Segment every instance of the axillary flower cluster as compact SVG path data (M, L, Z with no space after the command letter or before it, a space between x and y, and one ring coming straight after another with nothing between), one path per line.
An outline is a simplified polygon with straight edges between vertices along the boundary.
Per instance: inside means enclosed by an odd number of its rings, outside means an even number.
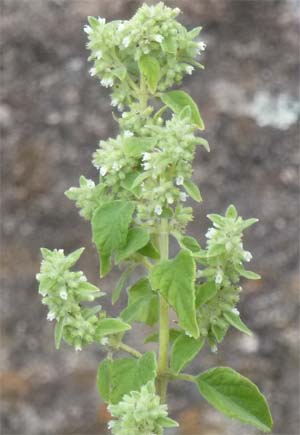
M193 217L193 209L185 204L188 199L202 202L200 190L192 180L192 163L198 144L209 151L208 142L200 135L204 125L199 109L190 95L181 90L169 88L180 85L185 75L191 75L195 68L204 69L199 60L207 45L199 39L200 27L188 31L176 18L181 12L159 3L154 6L143 5L130 20L106 22L103 18L89 17L89 24L84 27L93 64L89 74L99 79L102 86L109 88L114 118L120 127L117 137L101 141L91 160L99 175L97 182L80 176L79 187L71 187L65 194L75 202L81 216L91 222L93 241L100 256L100 277L106 276L115 264L123 271L112 293L112 304L119 299L123 290L127 290L127 304L117 318L110 318L100 305L90 305L105 293L89 282L83 273L70 271L82 254L83 248L67 255L61 250L42 249L43 259L40 272L37 276L42 303L48 306L48 320L55 321L55 342L58 349L62 340L79 350L92 343L98 343L108 355L99 365L97 383L99 391L113 418L109 427L115 435L162 435L165 428L177 426L176 422L167 416L166 394L169 382L178 378L195 384L201 394L211 405L228 416L253 425L266 432L271 430L272 420L266 400L253 383L230 368L217 366L196 376L181 372L200 352L206 342L214 353L231 326L246 334L252 333L241 319L237 306L241 289L240 278L258 279L259 275L244 268L244 263L250 261L253 256L243 248L243 231L258 220L240 218L235 207L229 205L224 216L217 214L207 215L214 226L208 229L206 246L202 248L196 239L185 234L186 226ZM136 323L143 323L154 329L144 342L158 342L158 352L141 352L123 342L125 334ZM169 259L169 239L171 235L178 243L178 252L175 257ZM177 317L176 328L170 328L169 315L172 309ZM118 358L118 352L126 352L130 357Z

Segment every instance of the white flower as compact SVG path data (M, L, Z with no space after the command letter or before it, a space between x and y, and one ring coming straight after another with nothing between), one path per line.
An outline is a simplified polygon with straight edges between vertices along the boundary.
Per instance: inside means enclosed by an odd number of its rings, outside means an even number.
M178 177L177 175L176 181L176 185L178 186L183 185L184 181L184 177L180 175Z
M125 48L127 48L128 47L130 42L130 38L129 37L125 37L122 42Z
M243 255L244 259L246 262L250 262L252 258L253 258L251 253L248 251L244 251Z
M114 107L116 107L119 103L119 101L115 98L114 97L111 101L111 105Z
M217 353L217 349L218 350L216 345L212 345L214 346L211 346L211 352L216 353Z
M82 351L82 348L78 343L75 347L75 351L78 352L78 351Z
M148 170L151 169L151 164L148 162L144 163L142 165L144 169L144 170Z
M67 298L68 296L65 288L64 288L60 290L59 295L61 298L61 299L66 300L67 300Z
M125 25L124 23L120 23L117 28L118 31L122 31Z
M215 283L217 284L221 284L223 280L223 272L220 270L218 270L218 271L215 278Z
M112 169L116 171L118 171L120 168L121 167L119 163L117 162L113 162Z
M185 335L191 338L192 336L189 332L185 331Z
M159 204L155 206L155 210L154 210L157 215L161 215L162 213L162 208Z
M205 50L207 46L207 44L202 41L201 40L198 44L198 47L200 51L205 51Z
M240 313L238 309L237 308L233 308L232 307L231 312L237 315L241 314Z
M210 238L209 239L213 237L216 232L217 231L213 228L209 228L206 234L205 233L206 238Z
M127 137L132 137L134 135L133 132L132 132L129 130L125 130L124 132L124 136Z
M84 28L83 27L85 33L90 34L92 33L92 29L89 25L85 25Z
M106 23L106 19L104 18L98 17L98 22L101 24L105 24Z
M187 194L184 192L180 192L179 195L181 201L185 202L187 199Z
M95 187L95 184L93 180L89 180L88 178L86 186L91 189Z
M194 69L194 67L190 65L189 64L186 68L186 70L187 74L191 75Z
M154 36L154 40L159 43L161 43L163 41L164 37L162 35L158 34Z
M109 342L108 337L104 337L100 340L100 344L104 346L106 346Z
M168 204L173 204L174 202L174 198L171 196L173 195L167 194L166 197Z
M103 177L104 176L107 174L107 168L104 166L103 165L100 169L100 173Z
M55 318L55 313L51 312L49 312L47 316L47 320L49 321L53 321L56 317Z
M177 15L181 12L180 8L176 7L174 10L174 11L176 14Z
M97 59L101 59L103 56L103 52L100 50L98 50L95 54Z
M112 86L113 84L113 79L110 77L106 78L103 78L101 81L102 86L106 87L107 88Z
M144 152L142 156L142 161L146 161L151 159L151 154L147 152Z

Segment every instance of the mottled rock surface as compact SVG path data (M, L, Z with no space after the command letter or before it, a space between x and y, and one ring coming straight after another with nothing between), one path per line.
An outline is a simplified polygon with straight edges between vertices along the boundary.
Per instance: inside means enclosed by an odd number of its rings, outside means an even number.
M83 28L87 15L98 15L113 19L130 17L141 2L130 0L1 0L1 63L0 114L2 165L2 237L1 284L1 401L2 433L23 435L62 434L106 434L107 413L96 391L95 378L97 366L103 355L95 346L79 354L66 346L59 352L54 350L52 324L46 322L45 308L40 303L35 275L39 268L39 246L63 248L67 251L83 246L88 248L79 264L92 282L97 283L98 258L90 240L90 227L78 215L74 205L62 194L70 185L76 185L80 174L96 179L97 174L89 162L99 140L115 134L107 92L89 75ZM203 61L207 70L193 75L184 84L198 102L207 127L206 135L212 147L210 155L199 149L195 166L195 181L200 185L205 203L196 207L195 218L189 233L202 238L208 225L207 212L222 212L231 201L244 217L258 217L261 221L248 232L244 245L254 253L253 268L263 276L262 281L246 283L240 307L244 320L255 333L252 339L231 331L216 355L205 349L189 369L194 373L217 364L231 366L249 377L260 386L269 399L275 420L274 434L299 435L299 323L298 227L299 209L298 169L299 157L299 0L185 0L166 2L183 10L182 21L188 26L203 25L203 39L208 45ZM259 433L222 417L205 404L190 384L175 383L170 390L170 409L182 426L176 435L246 435ZM142 348L141 331L140 327L130 337L131 342ZM101 285L104 291L111 288L118 275L117 271ZM116 312L125 300L111 311Z

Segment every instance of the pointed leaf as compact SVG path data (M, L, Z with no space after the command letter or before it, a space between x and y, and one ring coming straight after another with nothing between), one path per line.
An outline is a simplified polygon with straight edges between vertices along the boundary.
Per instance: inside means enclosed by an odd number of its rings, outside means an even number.
M65 323L65 318L61 318L56 324L55 329L55 334L54 332L55 338L55 344L57 351L60 347L60 345L63 335L63 331Z
M200 392L207 401L218 410L227 416L241 421L248 424L252 425L265 432L270 432L272 425L272 418L265 398L258 389L256 385L249 380L230 368L220 367L208 370L199 375L196 380Z
M145 77L152 93L155 93L160 76L160 65L156 58L153 57L148 55L143 55L139 60L139 68L141 72Z
M171 91L161 95L161 99L164 104L171 108L174 113L180 113L185 106L189 106L191 109L191 121L196 125L197 125L200 130L204 130L205 126L198 109L197 105L194 101L186 92L182 91Z
M230 324L234 327L240 331L245 333L251 336L252 335L252 331L248 328L242 320L241 320L239 315L228 311L223 313L224 316L229 323Z
M97 339L107 335L115 334L131 329L131 326L128 324L119 319L113 318L103 318L105 319L100 319L97 325L96 330Z
M196 306L197 308L204 304L216 295L217 291L216 283L212 282L207 282L196 287Z
M112 360L108 359L104 359L99 366L97 374L97 384L99 392L103 400L107 403L110 401L110 392L111 372Z
M191 198L198 202L204 201L203 200L200 191L197 185L191 181L190 180L186 180L183 185L188 194L192 197Z
M138 252L144 256L155 259L159 259L160 258L160 254L159 252L154 246L150 240L143 248L138 251Z
M240 265L239 265L235 267L239 274L244 277L251 280L256 280L261 278L262 277L258 274L254 272L247 270L246 270Z
M194 338L186 336L185 334L181 334L175 341L172 347L171 356L171 368L176 374L180 372L188 363L192 361L199 352L203 346L205 342L205 338L201 338L196 340Z
M153 267L150 273L150 281L154 290L159 290L161 294L165 297L169 304L172 305L176 312L181 326L195 338L199 337L199 330L196 318L195 305L195 290L194 286L195 276L195 262L191 255L188 251L182 250L174 259L164 261Z
M142 228L131 228L128 233L126 244L123 248L117 250L115 258L116 264L120 263L120 262L129 257L140 249L144 247L149 241L150 236L148 231Z
M230 205L227 209L225 214L227 218L237 218L238 214L236 209L234 205Z
M112 298L112 304L115 304L118 300L121 294L121 292L129 276L133 269L134 268L130 265L131 266L127 267L120 277L114 290L113 289Z
M201 250L201 247L198 242L194 237L190 236L186 236L182 237L178 240L181 247L189 250L192 252L197 252Z

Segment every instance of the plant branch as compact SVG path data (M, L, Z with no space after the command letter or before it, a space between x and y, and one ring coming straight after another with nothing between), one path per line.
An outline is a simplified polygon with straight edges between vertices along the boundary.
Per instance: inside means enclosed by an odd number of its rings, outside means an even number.
M143 355L139 351L130 346L125 344L126 343L120 343L117 347L118 350L123 350L123 351L128 353L137 358L139 358Z

